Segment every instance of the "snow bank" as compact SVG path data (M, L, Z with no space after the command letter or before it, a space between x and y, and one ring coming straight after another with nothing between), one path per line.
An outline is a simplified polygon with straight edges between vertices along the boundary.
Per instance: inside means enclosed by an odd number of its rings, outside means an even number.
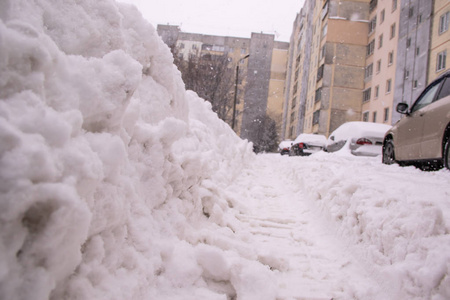
M229 208L239 205L235 198L228 197L224 189L254 156L248 143L239 139L228 126L219 120L208 104L193 93L186 91L168 48L134 7L108 0L52 1L5 0L0 3L0 213L0 299L226 299L226 295L240 299L272 299L273 290L267 283L272 278L268 268L255 260L257 254L242 243L232 248L232 243L248 237L239 234L238 225Z
M370 158L340 155L336 153L318 153L302 160L295 167L301 170L296 176L301 188L322 214L328 218L337 235L343 236L348 242L348 251L353 251L355 255L373 277L377 278L388 298L384 298L379 294L368 296L366 290L356 290L351 294L341 295L342 299L356 298L361 299L430 299L437 300L450 299L450 212L449 193L450 179L448 170L427 173L411 167L403 168L396 165L389 166L381 164L380 158Z

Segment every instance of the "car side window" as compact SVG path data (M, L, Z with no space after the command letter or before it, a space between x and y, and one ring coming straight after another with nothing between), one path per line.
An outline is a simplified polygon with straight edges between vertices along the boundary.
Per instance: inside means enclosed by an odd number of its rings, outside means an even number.
M411 114L412 113L432 103L435 98L436 94L439 89L440 85L441 86L440 82L438 82L425 92L420 97L414 104L411 110Z
M442 98L446 97L450 95L450 77L447 77L445 80L445 81L442 86L442 88L437 99L438 100Z

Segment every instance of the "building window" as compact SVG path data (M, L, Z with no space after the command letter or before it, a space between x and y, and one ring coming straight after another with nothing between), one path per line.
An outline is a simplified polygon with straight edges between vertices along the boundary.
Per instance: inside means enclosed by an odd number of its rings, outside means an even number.
M326 36L327 35L327 31L328 27L327 22L322 29L322 38Z
M323 63L318 69L317 76L317 80L318 82L321 78L322 79L324 71L324 66Z
M392 88L392 79L388 79L386 82L386 94L390 93Z
M369 120L369 112L364 112L363 115L363 120L364 122L368 122Z
M409 77L409 70L405 70L404 73L404 79L408 79Z
M385 19L385 9L383 9L380 13L380 23L381 25L384 21Z
M322 9L321 16L322 21L327 14L328 12L328 2L327 0Z
M413 87L415 90L418 86L418 81L416 80L415 79L413 83Z
M371 0L369 6L369 11L372 12L377 6L377 0Z
M378 84L375 88L375 93L374 97L376 100L379 96L379 89L380 89Z
M378 73L381 71L381 59L377 61L376 70L377 74Z
M413 6L409 8L408 18L409 17L410 18L414 16L414 7Z
M411 45L411 38L408 38L406 41L406 47L408 50Z
M437 54L437 64L436 71L438 72L442 70L446 69L446 56L447 52L446 50Z
M320 60L321 60L325 57L326 49L326 45L325 45L321 48L320 55Z
M377 117L377 113L375 110L372 115L372 119L373 123L376 123Z
M368 57L369 56L373 54L375 45L375 40L374 39L367 45L367 49L366 53Z
M389 52L388 57L388 64L389 66L393 64L394 60L394 51L390 51L392 52Z
M392 11L395 11L397 8L397 0L392 0Z
M366 101L370 101L371 95L371 88L369 88L363 91L363 103L368 102Z
M368 65L365 69L365 78L366 80L372 77L373 73L373 64Z
M381 48L383 45L383 34L381 34L378 39L378 48Z
M318 110L314 112L313 115L313 125L319 124L320 110Z
M293 110L295 108L297 100L297 97L295 96L292 101L291 109Z
M439 34L441 34L447 31L448 29L449 22L449 18L450 12L447 12L440 17L439 26Z
M417 18L418 20L419 25L421 22L422 24L422 14L419 14Z
M377 17L375 16L374 18L370 20L369 25L369 35L375 31L376 27L376 25Z
M420 47L417 47L416 50L416 55L417 57L420 53Z
M394 38L396 34L396 25L395 23L391 25L390 34L390 39Z
M389 108L385 108L384 111L384 121L386 124L389 120Z
M179 48L182 49L186 48L185 47L185 44L184 43L180 43L180 44Z
M322 90L322 88L318 88L315 93L315 102L317 102L321 100Z

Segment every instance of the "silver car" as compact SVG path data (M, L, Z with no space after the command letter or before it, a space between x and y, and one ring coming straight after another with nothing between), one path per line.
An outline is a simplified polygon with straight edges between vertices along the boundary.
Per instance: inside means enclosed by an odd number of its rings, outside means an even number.
M384 124L355 121L353 122L348 122L343 124L330 134L326 147L326 152L345 152L350 153L356 156L382 156L382 145L385 134L391 127L391 126Z
M399 103L396 108L397 112L406 115L388 131L384 139L383 146L383 163L390 164L396 162L402 165L412 164L425 168L440 168L443 166L450 170L449 162L450 114L450 71L448 71L427 86L409 110L407 103Z

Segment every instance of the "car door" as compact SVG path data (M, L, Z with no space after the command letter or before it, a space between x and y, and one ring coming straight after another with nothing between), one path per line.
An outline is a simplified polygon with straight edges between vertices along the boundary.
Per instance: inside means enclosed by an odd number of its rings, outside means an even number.
M442 143L444 132L450 121L449 119L450 107L450 79L448 76L442 83L439 93L433 102L424 108L422 113L423 115L424 124L421 143L421 157L425 159L433 159L442 157Z
M422 136L424 128L424 124L426 113L426 107L433 102L440 87L440 82L436 82L431 85L421 94L412 107L410 113L399 121L397 135L395 143L396 153L396 159L401 160L417 160L422 159L421 152L421 148Z

